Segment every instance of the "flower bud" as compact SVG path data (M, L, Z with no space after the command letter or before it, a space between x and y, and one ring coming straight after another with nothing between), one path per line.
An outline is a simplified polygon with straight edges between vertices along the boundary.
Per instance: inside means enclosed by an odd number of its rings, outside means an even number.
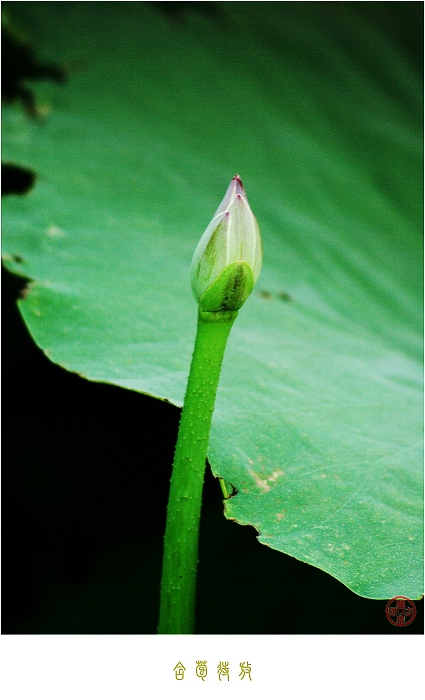
M232 180L225 195L212 220L200 240L194 254L191 269L191 284L201 310L206 312L237 311L244 303L250 294L260 274L262 261L262 244L258 225L249 205L241 179L236 175Z

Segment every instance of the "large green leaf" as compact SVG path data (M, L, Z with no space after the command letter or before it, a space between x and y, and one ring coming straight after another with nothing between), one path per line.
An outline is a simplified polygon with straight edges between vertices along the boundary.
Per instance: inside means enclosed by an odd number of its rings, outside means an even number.
M264 238L264 268L257 288L240 313L228 342L208 452L213 471L239 491L226 505L226 516L257 527L261 542L324 569L363 597L386 598L401 594L416 598L422 594L421 265L421 83L414 52L421 11L420 3L217 3L218 16L190 14L185 22L175 23L146 3L17 3L11 7L23 27L30 27L42 57L74 67L65 89L46 83L38 87L38 102L52 108L44 123L30 122L16 107L4 110L4 157L36 170L39 182L28 198L9 197L4 207L4 258L9 269L34 280L19 307L34 339L53 361L92 380L112 383L182 404L195 333L196 307L188 285L192 252L234 173L240 172Z

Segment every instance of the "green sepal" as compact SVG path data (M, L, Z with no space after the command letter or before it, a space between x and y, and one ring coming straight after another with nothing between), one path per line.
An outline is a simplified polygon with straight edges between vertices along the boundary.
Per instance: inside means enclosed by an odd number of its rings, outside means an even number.
M199 306L201 310L211 312L239 310L253 290L255 283L253 271L250 265L243 261L235 261L226 267L209 287L205 291L199 299Z

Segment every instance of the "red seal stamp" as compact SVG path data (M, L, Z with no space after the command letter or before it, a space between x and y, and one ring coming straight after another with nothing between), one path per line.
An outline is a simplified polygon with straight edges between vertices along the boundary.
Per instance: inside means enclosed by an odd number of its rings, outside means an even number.
M396 596L387 602L385 610L386 617L391 624L398 627L402 627L410 625L414 620L416 616L416 607L413 601L404 596Z

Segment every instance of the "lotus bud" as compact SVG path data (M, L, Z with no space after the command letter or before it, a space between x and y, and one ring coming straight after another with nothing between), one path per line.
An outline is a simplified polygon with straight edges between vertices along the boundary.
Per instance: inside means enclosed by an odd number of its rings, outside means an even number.
M209 225L200 240L194 254L191 269L191 285L202 312L238 311L252 291L261 271L262 259L262 244L258 225L249 205L241 179L237 174L232 180L222 201Z

